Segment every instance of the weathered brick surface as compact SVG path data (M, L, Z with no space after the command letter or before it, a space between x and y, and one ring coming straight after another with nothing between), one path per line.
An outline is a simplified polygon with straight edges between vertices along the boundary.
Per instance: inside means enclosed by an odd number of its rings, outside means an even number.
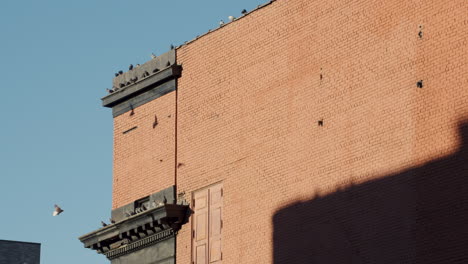
M459 128L468 117L468 2L464 0L443 1L403 0L378 1L368 0L277 0L271 4L177 49L177 61L184 66L182 76L178 81L178 91L136 108L133 116L126 114L115 118L114 183L113 209L174 184L177 169L177 189L190 201L192 192L221 180L224 186L223 263L465 263L466 255L461 245L466 245L468 232L462 223L467 222L468 194L465 139ZM191 263L190 222L181 229L177 238L177 263ZM177 149L175 153L175 103L177 99ZM135 126L139 127L126 135L121 133ZM158 119L158 125L153 130L154 114ZM180 167L175 170L175 154ZM424 87L416 87L421 79Z
M174 184L175 156L175 93L173 92L134 109L133 116L130 111L114 118L114 154L113 187L113 209L129 203L133 201L171 186ZM124 134L127 131L137 126L137 128ZM154 127L155 121L158 122Z
M398 206L389 206L390 210L400 212L387 219L383 217L367 217L365 207L347 213L361 216L330 223L329 229L338 232L337 225L356 234L373 232L363 226L380 227L396 232L407 222L410 228L422 224L430 231L431 220L421 219L421 215L435 217L433 212L448 207L466 205L467 200L455 201L457 196L441 200L446 204L440 204L423 190L437 190L438 178L431 178L428 186L423 185L422 171L435 167L451 184L466 185L466 181L454 180L455 175L466 175L466 167L461 166L458 152L461 142L458 126L468 115L468 19L466 15L468 4L466 0L444 1L343 1L277 0L270 5L178 49L177 57L184 70L178 84L178 160L186 165L177 170L178 192L185 192L188 200L192 191L223 180L224 195L223 263L412 263L431 263L422 257L429 252L437 252L436 238L415 235L409 231L401 234L401 238L377 241L373 251L363 245L364 238L347 241L352 249L359 248L364 257L351 260L346 253L330 262L326 257L293 258L279 248L300 247L301 221L297 219L297 210L287 210L297 202L307 203L317 196L326 197L320 208L328 208L329 200L334 203L330 210L345 210L347 198L335 199L333 195L350 183L360 186L359 195L366 195L366 184L388 178L377 190L388 188L396 191L383 191L377 207L370 206L374 197L356 199L371 208L386 208L383 201L397 197L400 189L408 189L407 201L436 204L432 207L422 207L426 214L417 214L413 207L400 211ZM191 263L190 225L185 225L176 240L178 263ZM378 259L378 251L391 251L391 244L400 243L393 258ZM301 253L340 255L339 251L329 251L325 241L322 250ZM437 254L434 263L450 263L454 260ZM285 232L274 223L299 226ZM448 243L452 252L461 252L460 243ZM420 175L412 181L405 181L404 172ZM320 211L315 205L305 208L333 216L327 209ZM282 212L293 214L289 223L282 216ZM313 215L304 214L303 218L313 224ZM441 163L448 157L456 157L453 162ZM283 244L277 242L274 234L280 234ZM423 88L416 87L419 80L423 80ZM422 39L417 35L422 25ZM355 224L370 219L366 225ZM458 171L443 170L451 166ZM323 126L318 126L318 121L323 119ZM405 246L409 251L397 251Z

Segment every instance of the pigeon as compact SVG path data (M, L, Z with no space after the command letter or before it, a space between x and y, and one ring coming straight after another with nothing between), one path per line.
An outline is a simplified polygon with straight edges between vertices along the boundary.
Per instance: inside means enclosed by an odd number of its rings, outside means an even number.
M115 223L115 219L114 221L111 217L109 220L111 224L114 224Z
M156 59L158 57L153 53L151 53L151 57L152 59Z
M229 16L228 18L230 22L234 21L235 17L233 16Z
M120 76L121 75L123 74L123 71L120 71L118 72Z
M119 75L118 71L116 74L115 72L115 77L118 77Z
M110 94L114 92L114 90L106 88L107 92Z
M219 25L222 26L224 25L224 21L222 20L220 20Z
M130 71L133 70L133 66L134 65L130 64L129 69Z
M108 226L107 225L104 221L101 221L101 225L104 227Z
M63 212L65 210L62 210L59 206L55 204L54 207L55 208L53 214L51 215L56 216Z
M176 49L175 48L175 47L172 43L170 46L171 51L172 50Z
M136 66L136 68L140 67L140 64L136 64L135 68Z
M244 8L241 12L241 14L245 15L247 12L246 8L245 10Z

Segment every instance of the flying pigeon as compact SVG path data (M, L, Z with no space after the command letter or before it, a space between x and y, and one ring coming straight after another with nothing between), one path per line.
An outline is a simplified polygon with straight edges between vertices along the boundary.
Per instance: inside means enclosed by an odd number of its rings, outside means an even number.
M157 58L157 57L153 52L151 55L152 60L153 59Z
M107 225L104 221L101 221L101 225L104 227L108 226Z
M51 215L56 216L63 212L65 210L62 210L59 206L55 204L54 207L55 208L53 214Z
M244 8L241 12L241 14L245 15L247 12L246 8L245 10Z
M133 70L133 65L131 64L130 63L129 70Z
M233 16L229 16L228 18L230 22L234 21L235 17Z

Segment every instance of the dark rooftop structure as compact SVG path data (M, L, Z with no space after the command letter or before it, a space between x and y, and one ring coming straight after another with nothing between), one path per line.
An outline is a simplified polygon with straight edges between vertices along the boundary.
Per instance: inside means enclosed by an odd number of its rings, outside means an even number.
M0 240L0 264L40 264L40 249L41 243L22 242L18 241Z

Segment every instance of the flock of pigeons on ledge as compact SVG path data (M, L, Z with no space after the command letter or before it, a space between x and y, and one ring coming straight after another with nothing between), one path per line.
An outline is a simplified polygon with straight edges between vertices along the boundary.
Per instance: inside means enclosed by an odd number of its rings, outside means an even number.
M119 87L113 86L112 89L106 89L109 94L110 94L119 90L120 89L135 83L139 80L138 76L132 77L129 81L119 84ZM140 80L144 79L160 71L160 69L159 68L155 68L152 72L152 74L151 74L147 71L143 72L143 73L140 78ZM131 71L135 68L141 67L140 66L140 64L138 64L134 67L131 63L128 70ZM123 74L123 71L120 71L116 73L115 74L116 77ZM168 67L172 64L168 61L165 66ZM156 59L156 55L152 54L151 55L152 59Z
M149 203L149 208L147 207L143 204L139 207L138 207L134 209L136 210L132 211L125 212L125 217L129 217L143 212L151 208L161 207L162 206L166 204L167 204L167 200L165 196L164 195L164 199L162 202L156 203L156 201L153 201L150 205ZM54 210L52 214L53 216L57 216L63 212L64 211L61 207L56 204L54 206ZM108 224L101 220L101 224L103 228L104 227L108 225ZM111 224L114 224L115 222L116 221L111 218L109 220Z
M130 79L130 81L124 83L120 83L118 87L113 86L112 89L106 89L109 95L110 94L119 90L125 87L135 83L138 81L138 77L136 75L135 77ZM141 76L141 80L151 75L149 72L145 71ZM135 67L131 64L130 63L129 70L130 71L131 71L135 68L139 68L140 64L136 64ZM236 19L233 15L228 17L230 23ZM121 70L116 73L115 72L115 77L117 77L123 74L123 70L122 72ZM222 20L221 19L219 23L220 27L224 25L226 23ZM243 9L241 12L242 16L243 15L247 14L247 10ZM153 53L152 52L151 56L152 60L158 57ZM154 74L158 72L160 70L157 68L155 68L152 73ZM175 46L171 44L170 48L171 50L175 49ZM170 66L170 62L167 62L166 67Z

